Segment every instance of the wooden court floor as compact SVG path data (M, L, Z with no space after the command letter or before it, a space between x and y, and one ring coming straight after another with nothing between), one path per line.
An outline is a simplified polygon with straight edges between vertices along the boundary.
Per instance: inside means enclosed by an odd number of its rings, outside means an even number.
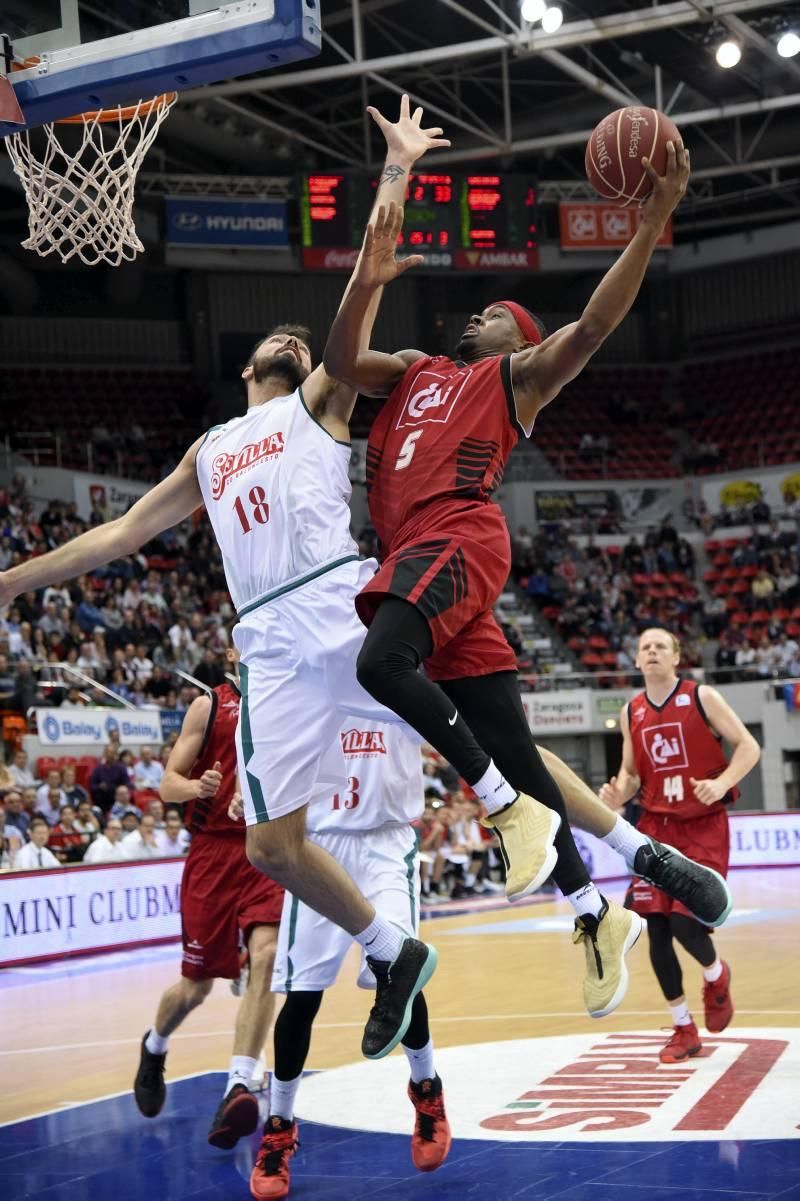
M441 1047L585 1032L651 1030L668 1024L647 956L646 935L628 958L631 981L626 1001L614 1015L595 1023L582 1009L583 950L572 945L570 910L565 903L535 898L534 902L427 920L422 935L439 948L440 968L426 991L435 1043ZM131 1090L142 1034L152 1021L161 991L175 981L179 970L178 946L154 952L141 952L0 972L0 1075L7 1085L0 1093L0 1124L74 1103ZM745 1027L800 1027L800 957L797 953L800 910L800 869L733 872L734 914L717 936L720 952L732 965L736 1022ZM225 982L217 982L209 998L171 1039L167 1078L226 1068L230 1052L236 1001ZM371 998L355 986L355 953L326 997L315 1028L308 1067L322 1069L358 1061L361 1032ZM686 990L696 1017L702 1018L700 969L683 956ZM619 887L609 887L608 895L619 897Z

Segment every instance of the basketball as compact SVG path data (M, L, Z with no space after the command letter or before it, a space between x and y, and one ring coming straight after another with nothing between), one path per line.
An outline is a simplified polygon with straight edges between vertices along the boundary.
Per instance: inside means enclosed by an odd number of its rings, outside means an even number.
M655 109L641 106L629 106L610 113L594 129L586 147L585 156L585 169L588 180L602 198L616 202L622 207L643 201L651 191L649 178L642 164L642 158L647 156L660 176L665 173L667 160L667 141L677 144L681 136L674 122L663 113Z

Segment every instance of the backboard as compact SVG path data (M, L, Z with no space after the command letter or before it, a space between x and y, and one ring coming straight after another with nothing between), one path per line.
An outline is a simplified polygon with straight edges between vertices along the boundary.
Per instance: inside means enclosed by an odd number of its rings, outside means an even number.
M87 111L133 103L140 99L274 68L319 54L321 37L318 0L241 0L223 5L216 0L117 0L113 5L100 0L0 0L0 33L9 36L14 58L14 69L9 75L29 128ZM0 137L19 127L0 123Z

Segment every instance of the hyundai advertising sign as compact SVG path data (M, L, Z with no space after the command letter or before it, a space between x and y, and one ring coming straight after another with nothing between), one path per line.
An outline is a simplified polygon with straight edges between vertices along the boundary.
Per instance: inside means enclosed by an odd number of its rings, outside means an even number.
M188 247L215 247L286 250L289 246L286 202L281 200L244 200L213 198L168 197L165 201L166 240L169 245Z

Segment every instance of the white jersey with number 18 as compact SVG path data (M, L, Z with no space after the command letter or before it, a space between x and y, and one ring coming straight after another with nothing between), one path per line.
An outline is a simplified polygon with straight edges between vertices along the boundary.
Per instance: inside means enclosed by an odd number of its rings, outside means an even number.
M378 722L351 715L342 726L339 734L347 773L347 785L311 803L307 812L308 833L356 833L384 826L405 826L421 817L424 811L424 790L420 736L409 727L399 722Z
M299 387L294 393L250 408L246 414L211 429L196 454L196 471L203 498L222 556L229 591L240 619L244 613L336 564L358 558L358 549L350 533L350 444L337 441L311 416Z

